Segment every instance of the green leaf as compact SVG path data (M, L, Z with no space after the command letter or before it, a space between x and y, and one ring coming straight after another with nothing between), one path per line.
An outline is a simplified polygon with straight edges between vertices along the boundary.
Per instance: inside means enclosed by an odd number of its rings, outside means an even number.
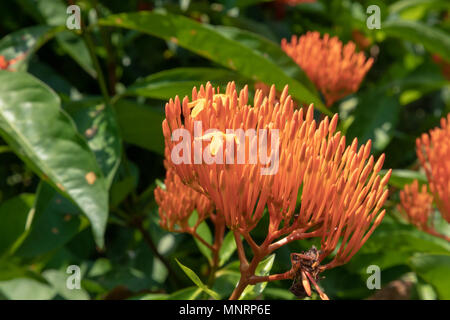
M232 293L239 281L241 275L238 266L238 270L230 270L222 269L216 272L215 276L215 280L212 289L223 297L229 297Z
M32 209L35 196L31 194L22 194L0 204L0 256L6 252L10 248L18 241L25 232L27 226L27 222L30 216L32 216Z
M275 84L278 90L282 90L285 85L289 85L291 95L299 101L307 103L314 103L316 108L326 114L330 114L313 88L313 86L304 73L283 51L279 45L255 34L230 27L213 26L199 23L191 19L182 16L154 11L150 12L129 13L112 15L100 20L99 25L121 27L138 31L156 36L173 42L180 46L185 48L235 71L246 77L269 84Z
M0 282L0 294L3 294L7 299L14 300L49 300L53 298L56 294L56 290L47 284L38 281L33 279L25 278L17 278L11 280Z
M427 183L427 179L425 175L421 172L403 169L396 169L392 171L391 177L389 181L389 184L398 188L402 188L407 184L411 184L414 180L418 180L420 184L421 183ZM384 175L387 171L383 170L379 173Z
M0 71L0 134L14 150L42 179L47 180L78 205L90 220L96 241L99 246L103 248L103 236L105 231L108 213L108 201L107 184L92 152L84 139L78 134L72 121L60 108L60 99L49 87L27 73Z
M220 296L215 292L207 287L200 279L195 273L194 271L180 263L177 259L175 259L178 264L180 267L185 273L197 286L199 288L216 300L220 300Z
M136 180L133 176L128 176L121 180L113 183L111 187L110 194L110 203L111 207L117 207L133 190L137 185Z
M267 282L262 282L255 285L251 285L246 287L241 296L238 300L249 299L254 299L262 293L267 286ZM255 275L260 276L268 276L273 265L275 258L275 254L272 254L266 258L259 263L255 271Z
M164 116L162 110L158 110L155 108L123 99L119 99L114 105L115 110L122 137L124 141L144 148L162 155L164 154L164 139L162 131L162 123Z
M87 47L81 38L71 31L66 29L66 22L68 15L66 12L68 6L61 0L54 0L50 1L40 0L19 0L19 2L24 9L40 23L49 25L50 26L63 26L65 30L56 36L56 40L65 53L69 55L73 59L89 74L93 77L96 77L96 73Z
M210 229L206 221L202 221L198 226L196 230L197 234L207 242L212 245L212 234ZM212 262L212 254L211 250L200 241L198 239L194 238L195 241L201 253L207 258L209 262ZM194 210L190 217L188 222L191 227L194 227L197 222L198 218L198 214L196 210Z
M439 54L443 59L450 60L450 37L444 32L436 28L428 26L419 22L400 20L393 20L382 23L382 30L388 37L395 37L423 45L430 52Z
M64 108L69 114L75 122L78 130L80 134L84 135L91 150L93 151L107 181L108 189L111 184L120 162L121 150L122 145L119 130L114 111L110 106L104 104L102 98L93 97L77 101L74 101L64 105Z
M38 62L30 64L27 71L31 74L45 83L55 91L59 94L62 99L66 98L68 99L74 97L80 96L81 94L70 82L56 71L53 67L42 61L38 61Z
M195 272L190 269L182 264L176 259L175 259L176 261L185 273L197 286L197 287L202 288L205 286L200 279L195 273Z
M411 268L422 278L427 282L433 285L436 290L438 294L440 299L444 299L446 300L450 299L450 279L448 275L450 268L450 254L426 254L417 254L412 257L409 261Z
M170 296L171 295L166 294L154 293L150 294L146 294L140 297L139 300L168 300ZM194 289L198 290L197 288Z
M28 266L24 264L17 257L5 256L0 258L0 282L7 281L12 279L26 277L30 277L34 276L34 273L30 271ZM1 297L1 291L0 294Z
M400 15L402 18L410 20L411 18L415 20L421 19L429 8L432 8L433 10L437 10L441 8L450 8L450 6L447 0L402 0L392 3L388 8L390 15Z
M234 236L232 231L229 231L225 237L223 241L222 245L219 251L219 267L224 265L229 259L233 254L236 249L236 244Z
M82 230L86 228L88 224L86 220L81 218L79 209L70 201L58 193L45 182L40 182L36 196L35 211L25 238L16 251L16 255L21 257L30 258L41 255L62 247Z
M432 252L438 254L448 254L450 251L450 244L446 241L423 232L410 225L406 225L395 222L388 216L383 219L382 224L377 228L368 240L346 266L351 271L366 274L366 267L372 264L378 265L382 270L396 266L405 265L410 257L417 253L427 253Z
M354 120L348 129L346 136L351 140L355 137L357 137L360 143L366 143L370 138L372 141L372 146L375 151L382 151L388 145L392 138L399 118L401 108L396 97L394 96L388 96L384 93L380 93L379 90L373 90L363 95L360 99L354 114Z
M175 292L170 295L167 299L168 300L194 300L202 293L202 289L201 289L197 287L188 287Z
M231 81L235 81L244 83L241 76L229 70L214 68L176 68L156 73L137 81L126 89L124 95L136 95L164 100L168 100L178 95L181 99L185 96L190 96L192 92L193 87L198 87L210 81L212 85L217 86L226 87L227 82Z
M34 26L32 27L28 27L14 32L7 35L0 40L0 56L4 56L6 60L18 58L19 60L15 63L11 65L11 69L19 71L24 71L27 69L31 56L35 52L44 44L52 38L57 33L62 29L60 28L54 28L47 26Z

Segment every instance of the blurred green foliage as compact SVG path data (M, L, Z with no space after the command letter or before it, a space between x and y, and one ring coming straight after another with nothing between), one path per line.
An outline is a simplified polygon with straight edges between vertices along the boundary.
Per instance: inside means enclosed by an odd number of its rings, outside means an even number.
M320 0L314 3L286 6L274 1L255 0L179 1L114 0L46 1L19 0L0 2L0 54L7 60L22 56L13 66L15 72L0 70L0 297L6 299L174 299L227 298L240 278L233 237L229 234L220 253L220 268L213 286L207 288L208 250L187 235L168 233L160 228L153 193L157 180L164 177L163 157L164 147L161 125L165 101L177 95L188 95L192 88L208 81L221 86L232 80L240 87L260 81L282 87L289 83L291 95L299 102L315 103L316 109L329 114L340 113L340 129L350 139L357 137L361 144L372 138L375 154L386 153L385 168L395 168L391 183L391 198L386 204L388 216L349 264L326 272L321 284L332 299L364 299L375 293L366 286L368 265L380 265L382 286L396 280L412 284L410 297L424 299L450 299L450 243L417 230L400 219L396 210L399 188L415 179L426 181L425 176L419 172L415 154L415 138L439 124L439 119L450 112L450 87L441 65L432 59L435 54L450 63L450 3L444 0L355 1L347 0ZM355 34L363 35L371 44L358 48L376 60L359 90L326 110L319 94L305 74L279 47L281 39L315 30L337 36L344 42L356 41ZM257 270L260 275L287 271L290 267L289 253L309 249L315 240L290 243L261 263ZM289 280L247 287L244 298L295 299L289 291ZM67 6L74 3L81 7L82 30L66 29ZM381 30L368 30L366 8L374 3L381 8ZM68 265L79 265L82 275L81 290L67 290ZM264 239L264 220L253 233L256 239ZM450 235L450 228L440 221L444 233ZM202 234L211 233L206 222Z

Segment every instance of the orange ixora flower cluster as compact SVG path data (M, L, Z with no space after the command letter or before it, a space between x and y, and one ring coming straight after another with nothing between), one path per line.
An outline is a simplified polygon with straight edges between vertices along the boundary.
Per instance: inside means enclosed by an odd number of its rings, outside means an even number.
M426 230L430 227L428 225L430 216L433 211L433 199L432 195L428 193L427 188L425 184L420 187L418 181L414 180L412 184L408 185L405 185L404 189L400 191L400 197L401 205L398 206L399 211L413 224L419 228L419 229Z
M183 184L178 176L173 170L169 168L166 173L165 188L158 187L155 191L155 199L159 207L160 224L162 228L172 232L193 232L193 227L189 225L189 219L195 209L198 214L197 224L199 224L209 217L212 213L214 208L212 202L205 196L197 192L191 188Z
M373 58L366 59L364 53L355 53L356 45L351 41L345 45L336 37L330 37L327 33L321 38L319 32L308 32L299 38L293 35L290 43L284 38L281 44L282 48L306 73L311 80L322 93L325 98L327 106L331 106L335 102L357 91L364 77L373 64Z
M336 131L338 116L334 116L331 120L327 117L318 123L314 118L314 111L311 105L307 110L296 109L286 86L277 99L274 85L266 96L260 89L255 92L253 105L249 104L247 86L238 93L234 83L228 83L224 94L213 88L209 83L198 90L194 87L191 101L187 96L182 101L177 97L166 104L166 118L163 123L169 179L174 172L186 186L210 199L215 207L215 228L220 220L234 233L240 262L241 278L230 299L238 299L247 285L265 281L294 279L293 291L300 296L311 295L311 283L323 299L327 298L317 284L319 272L346 263L361 247L381 221L385 213L381 208L388 195L385 187L390 177L390 170L383 178L378 174L384 162L384 154L377 161L370 155L371 141L359 147L356 139L347 147L344 135ZM279 248L293 241L316 237L322 238L320 248L292 255L292 269L284 273L263 277L255 275L256 268L262 259ZM265 240L258 245L250 234L260 221L266 209L269 215L269 224ZM254 252L252 260L248 261L243 248L242 237ZM166 194L177 194L182 197L180 185L174 192L170 191L176 184L166 184ZM160 211L163 215L169 213L172 208ZM160 205L162 190L157 190ZM182 201L173 196L174 204ZM334 252L333 257L323 261Z
M433 212L432 202L434 201L443 218L450 223L450 113L446 118L442 118L440 122L441 126L431 130L429 134L424 134L416 140L416 152L420 162L426 174L431 194L428 194L426 185L419 191L417 179L411 185L407 185L404 190L400 192L401 200L400 211L407 216L409 221L421 229L429 233L443 238L450 241L450 237L437 233L430 223L430 217Z

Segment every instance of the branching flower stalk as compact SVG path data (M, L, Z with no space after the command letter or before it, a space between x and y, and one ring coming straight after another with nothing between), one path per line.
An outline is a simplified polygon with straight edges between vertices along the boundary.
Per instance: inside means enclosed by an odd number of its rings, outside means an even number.
M155 189L155 199L159 207L160 225L162 228L172 232L183 233L188 233L200 242L212 252L212 260L210 265L209 284L213 284L214 276L219 264L219 252L223 241L225 230L225 224L221 216L214 214L214 205L208 198L182 183L181 180L173 170L167 164L167 159L165 165L167 170L165 182L165 189L159 187ZM214 225L214 242L211 244L198 234L197 230L200 224L209 218ZM197 220L193 226L189 225L189 220L194 209L198 215Z
M358 251L381 221L385 213L381 208L389 193L385 188L390 176L391 170L383 178L378 175L384 161L384 154L376 162L370 154L371 141L359 147L356 138L349 147L340 132L336 132L338 117L328 118L316 123L312 105L306 110L296 108L286 86L277 99L274 85L266 97L261 90L256 90L253 106L248 104L248 91L247 86L238 93L233 82L228 84L225 93L221 93L209 84L193 89L191 102L186 96L181 103L178 97L166 103L166 119L162 122L166 146L166 161L169 176L179 180L179 184L194 191L215 205L215 214L209 216L218 228L221 222L234 233L240 265L241 279L229 299L238 299L247 286L261 282L289 279L294 280L293 291L300 297L311 294L314 288L323 300L328 298L318 285L319 273L345 263ZM258 265L266 256L291 242L316 237L321 238L320 250L313 248L305 253L293 253L291 258L292 268L285 273L267 276L259 276L254 273ZM185 221L195 197L189 197L191 202L181 199L179 191L174 191L179 197L168 197L166 202L171 202L172 208L162 200L161 191L157 189L156 198L160 205L161 222L170 229L171 225L164 222L169 216L185 231L189 231ZM250 233L259 223L266 209L270 219L266 239L258 245ZM241 237L252 250L252 259L247 259ZM190 134L186 136L179 135L179 129ZM199 213L199 220L206 218L206 214ZM300 196L301 206L297 210L297 201ZM198 132L199 123L203 129ZM334 256L327 259L335 251Z

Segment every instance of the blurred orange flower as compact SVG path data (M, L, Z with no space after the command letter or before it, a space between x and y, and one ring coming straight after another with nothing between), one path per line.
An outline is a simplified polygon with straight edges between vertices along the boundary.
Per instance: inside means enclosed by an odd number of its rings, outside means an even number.
M450 223L450 114L448 114L446 118L442 118L440 122L441 126L433 129L428 134L424 134L416 140L416 151L420 162L426 173L428 180L430 189L436 203L437 207L446 221Z
M213 204L207 197L184 185L172 169L168 169L166 173L165 184L165 189L158 186L154 191L156 203L159 205L160 226L164 229L174 232L190 232L189 220L194 210L197 210L198 216L197 224L198 224L205 220L213 212Z
M373 58L366 59L364 53L355 53L356 45L351 41L345 45L336 37L330 37L327 33L321 38L319 32L308 32L299 38L294 35L289 43L286 39L282 40L281 47L306 73L311 80L322 93L325 98L327 106L331 106L334 102L343 98L348 95L357 91L364 77L373 64Z
M397 207L398 209L409 222L413 224L417 227L422 230L427 230L429 227L429 218L433 211L433 196L427 192L427 187L425 184L420 188L417 180L414 180L412 184L409 185L405 185L404 189L400 191L400 199L401 203Z

